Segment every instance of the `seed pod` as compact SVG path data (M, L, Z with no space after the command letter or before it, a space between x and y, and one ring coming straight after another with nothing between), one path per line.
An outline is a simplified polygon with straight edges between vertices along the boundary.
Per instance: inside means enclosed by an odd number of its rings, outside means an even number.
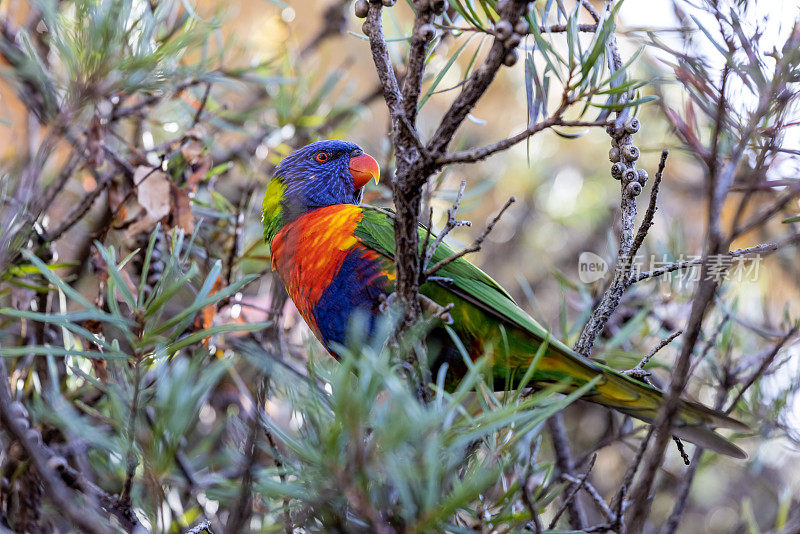
M504 65L508 67L513 66L517 62L518 58L518 53L516 49L510 49L506 54L503 61Z
M497 3L497 12L499 13L504 12L508 5L508 0L499 0Z
M631 161L635 161L639 158L640 152L638 148L634 145L627 145L622 148L622 155L626 160Z
M611 167L611 173L612 177L618 180L622 177L625 168L624 164L620 162L615 162Z
M620 152L618 148L615 147L610 149L609 154L609 160L613 163L619 162L620 160Z
M435 14L439 15L445 12L449 7L448 0L431 0L431 8Z
M512 34L513 30L511 23L505 20L501 20L496 23L494 29L494 33L497 38L502 41L506 40Z
M20 401L16 401L11 404L10 408L11 416L15 418L28 418L28 412L24 405Z
M354 10L356 17L361 18L366 18L368 13L369 8L368 4L366 0L357 0L354 5Z
M429 41L434 38L435 32L435 27L431 24L425 24L421 26L420 25L419 30L419 37L425 41Z
M628 169L623 172L622 177L624 182L626 183L630 182L637 181L638 177L638 172L634 169Z
M635 181L630 183L626 186L626 190L630 196L638 196L642 191L642 185L638 182Z
M524 19L521 19L514 27L514 32L520 35L526 35L530 30L528 22Z
M382 0L382 5L386 7L391 7L395 5L396 1L397 0Z
M513 49L517 47L521 42L521 36L515 33L512 33L510 37L507 38L504 42L504 47L507 49Z
M613 136L614 136L615 130L615 126L612 124L610 124L606 126L605 130L608 135Z
M60 471L64 470L67 466L67 462L65 458L61 456L53 456L47 460L47 464L49 468L55 470Z
M26 431L26 438L31 441L37 444L42 444L42 437L40 431L34 428L32 428Z
M640 122L637 118L633 117L628 117L624 122L624 128L626 132L630 134L634 134L639 131L640 127Z
M643 169L639 169L637 170L638 176L638 181L641 185L645 185L649 177L647 171Z

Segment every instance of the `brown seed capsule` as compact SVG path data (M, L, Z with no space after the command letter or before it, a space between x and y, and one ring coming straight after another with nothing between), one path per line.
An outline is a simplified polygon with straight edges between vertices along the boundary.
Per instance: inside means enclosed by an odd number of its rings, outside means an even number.
M27 418L23 417L17 417L16 420L17 424L27 430L30 426L30 423Z
M639 131L640 127L640 122L637 118L633 117L628 117L624 122L624 126L626 133L633 134Z
M638 148L634 145L627 145L622 148L621 154L624 158L629 161L636 161L639 157L640 153Z
M27 430L25 435L28 440L33 442L37 444L42 444L42 437L40 431L34 428L30 428L32 429Z
M515 33L512 33L510 37L507 38L504 42L504 47L507 49L512 49L517 47L521 42L521 36Z
M356 17L361 18L366 18L368 13L369 8L368 4L366 0L357 0L354 5L354 10Z
M618 148L615 147L610 149L609 154L609 160L613 163L619 162L620 160L620 152Z
M625 168L624 164L620 162L615 162L611 167L611 173L612 177L618 180L622 177Z
M641 185L645 185L649 177L647 171L643 169L639 169L637 170L638 176L638 181Z
M502 41L506 40L512 34L513 30L511 23L505 20L501 20L496 23L494 29L494 33L497 38Z
M497 3L497 12L500 13L504 11L508 6L508 0L499 0Z
M431 24L425 24L420 26L418 32L419 30L419 37L426 41L430 41L434 37L435 33L435 27Z
M527 21L522 18L514 27L514 32L520 35L526 35L529 31L529 25Z
M63 470L68 466L67 462L65 458L61 456L53 456L47 460L47 464L49 468L55 470L59 471Z
M626 190L630 196L638 196L642 191L642 185L638 182L635 181L630 183L626 186Z
M634 169L628 169L623 172L622 177L623 181L627 183L633 181L637 181L638 177L638 172Z
M507 52L504 58L503 62L505 66L510 67L516 63L518 59L518 53L516 49L512 49Z
M612 124L610 124L606 126L605 130L608 135L613 136L615 132L615 126Z
M434 13L438 15L444 13L449 7L448 0L431 0L430 4L432 9Z
M24 405L20 401L16 401L11 404L10 408L11 416L17 418L28 418L28 412Z

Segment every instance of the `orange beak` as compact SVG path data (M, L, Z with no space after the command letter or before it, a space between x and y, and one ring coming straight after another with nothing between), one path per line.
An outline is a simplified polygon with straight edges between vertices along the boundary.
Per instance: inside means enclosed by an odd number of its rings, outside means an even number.
M379 182L380 170L378 163L373 157L367 154L363 154L358 156L354 157L349 160L349 169L353 178L354 186L356 190L363 188L373 178L377 184Z

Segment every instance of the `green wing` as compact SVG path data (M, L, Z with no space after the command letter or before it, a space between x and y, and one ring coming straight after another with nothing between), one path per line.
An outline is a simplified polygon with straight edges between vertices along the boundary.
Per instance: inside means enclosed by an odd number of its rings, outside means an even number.
M548 339L548 351L537 368L534 380L544 382L571 379L573 389L601 374L603 378L592 390L584 394L584 399L604 405L640 419L652 422L662 402L662 392L576 353L561 342L548 336L547 331L517 305L509 294L491 277L465 259L459 258L444 267L435 274L453 281L446 284L435 282L440 288L452 293L471 304L485 315L484 319L472 320L473 326L486 332L486 318L493 318L500 324L518 327L519 336L510 328L508 334L512 350L520 352L522 366L529 364L539 345L544 339ZM725 415L693 402L682 401L680 415L673 428L673 434L706 447L736 457L746 457L741 450L707 427L716 426L746 430L745 425ZM390 211L363 206L363 217L356 229L355 236L366 246L394 260L395 252L394 216ZM453 254L453 249L443 244L436 251L432 261L435 263ZM419 226L420 241L424 242L427 235L427 228ZM433 282L429 282L420 290L424 293L442 293L424 289Z
M519 307L505 289L487 274L464 258L460 258L443 267L436 275L452 280L451 284L440 284L483 310L502 322L509 322L527 331L541 340L547 337L547 331ZM362 243L388 257L394 259L395 253L394 214L386 210L364 207L363 217L356 230L355 235ZM454 254L449 246L443 243L434 253L432 265ZM427 235L427 229L421 224L418 229L420 237L420 254ZM551 343L563 344L551 339ZM431 233L430 240L434 239L435 235ZM563 349L570 350L564 345Z

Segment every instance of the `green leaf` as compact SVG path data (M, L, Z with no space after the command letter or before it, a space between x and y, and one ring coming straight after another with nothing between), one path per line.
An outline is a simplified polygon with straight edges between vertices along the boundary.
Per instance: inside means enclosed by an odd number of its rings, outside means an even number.
M461 53L470 41L472 37L471 35L462 45L448 60L444 67L439 72L431 85L418 103L418 109L421 109L436 89L443 78L452 66Z
M171 344L166 347L167 353L171 355L186 347L197 343L208 337L221 333L230 332L247 332L266 329L272 325L272 321L245 324L240 324L236 323L232 324L215 325L207 329L195 332Z
M617 2L605 18L601 20L598 30L595 32L592 44L589 52L581 61L581 66L582 80L585 79L594 66L600 56L605 50L609 37L616 26L616 21L615 17L624 0ZM604 9L604 15L607 13Z
M609 104L598 104L593 102L589 103L594 107L605 109L619 110L627 108L636 106L658 100L658 96L654 95L649 95L634 99L628 102L623 103Z

